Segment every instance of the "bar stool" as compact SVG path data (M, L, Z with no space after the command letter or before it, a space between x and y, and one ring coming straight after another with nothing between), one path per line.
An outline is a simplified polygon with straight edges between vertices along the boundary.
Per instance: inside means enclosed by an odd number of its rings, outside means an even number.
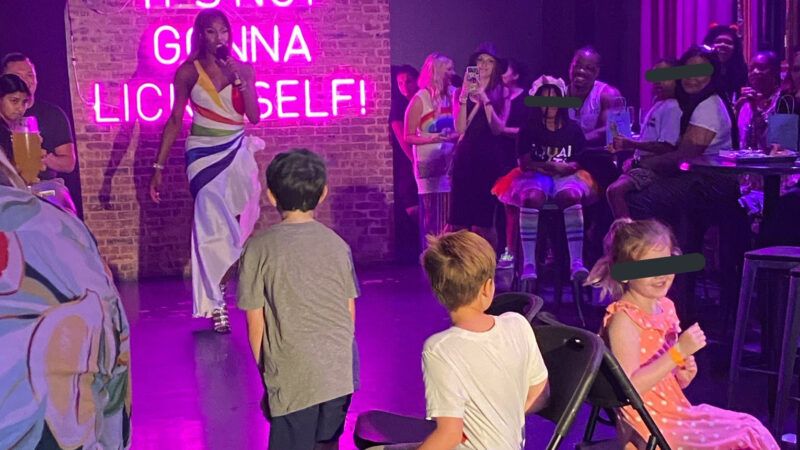
M775 375L775 371L769 371L740 367L746 332L748 318L752 295L758 271L763 270L779 270L789 274L796 266L800 265L800 247L776 246L745 252L743 274L736 318L728 386L728 406L731 407L735 387L738 381L739 370L745 370ZM786 330L784 330L784 341L791 336L786 336Z
M547 248L548 243L554 254L553 279L554 299L559 310L562 305L564 282L568 272L563 269L569 267L568 251L564 221L562 212L555 203L547 203L540 209L539 224L539 234L537 246L537 261L542 259L543 253ZM539 273L539 278L534 281L521 280L520 277L523 267L521 256L516 258L516 275L518 282L516 289L523 292L535 293L541 296L540 281L543 273ZM574 301L578 318L582 326L586 326L582 306L585 290L590 290L576 282L570 281ZM517 255L522 255L521 240L518 238Z
M773 423L773 429L776 435L781 435L787 402L792 384L797 352L797 345L800 334L800 265L790 270L790 277L789 294L787 300L787 309L785 318L778 377L776 399Z

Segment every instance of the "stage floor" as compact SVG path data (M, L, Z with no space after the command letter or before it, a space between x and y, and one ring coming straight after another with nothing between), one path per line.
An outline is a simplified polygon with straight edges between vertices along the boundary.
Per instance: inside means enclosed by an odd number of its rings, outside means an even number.
M260 411L259 404L263 391L247 342L244 313L231 307L233 332L229 335L218 335L211 331L210 321L191 318L191 290L189 281L180 279L157 279L118 284L132 328L133 448L137 450L154 449L217 450L266 449L269 426ZM379 409L423 417L425 408L420 356L424 339L450 325L446 313L433 298L421 269L414 266L359 269L362 296L357 302L356 334L361 358L361 388L354 396L340 448L354 449L352 434L357 415L366 410ZM689 398L695 403L724 404L729 348L716 343L697 355L700 368L698 378L688 391ZM738 407L765 420L767 383L764 376L743 374ZM543 449L555 426L536 416L530 416L527 423L527 449ZM572 448L582 435L589 414L585 406L562 448ZM589 328L596 329L602 316L602 307L587 307ZM558 313L564 322L575 323L574 308L567 302ZM600 425L597 436L612 435L613 429ZM786 423L794 423L793 414Z

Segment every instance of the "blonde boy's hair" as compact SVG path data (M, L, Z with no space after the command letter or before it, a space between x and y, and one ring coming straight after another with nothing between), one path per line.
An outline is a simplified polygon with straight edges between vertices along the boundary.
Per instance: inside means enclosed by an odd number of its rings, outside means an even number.
M438 237L428 236L428 247L422 255L421 260L432 287L440 303L449 311L454 311L471 303L477 296L482 285L489 279L494 277L496 261L496 256L494 250L488 242L477 234L463 230L452 233L446 233Z

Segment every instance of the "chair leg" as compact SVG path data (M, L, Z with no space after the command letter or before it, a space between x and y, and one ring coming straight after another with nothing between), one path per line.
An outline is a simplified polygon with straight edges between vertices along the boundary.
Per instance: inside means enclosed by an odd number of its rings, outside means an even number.
M732 407L735 390L739 375L739 367L741 363L742 355L747 327L747 323L753 287L755 282L757 269L751 261L745 259L742 281L737 311L730 366L729 375L727 399L728 407Z
M788 397L793 377L797 351L797 342L800 335L800 309L797 302L800 301L800 280L795 276L791 276L786 312L783 337L782 342L776 394L775 408L772 427L774 435L780 435L783 428Z
M583 297L583 289L579 282L574 281L572 282L573 292L573 298L578 316L580 322L582 327L585 328L586 324L584 316L582 309Z
M591 442L595 431L601 408L597 406L592 406L589 419L587 425L583 438L583 442Z

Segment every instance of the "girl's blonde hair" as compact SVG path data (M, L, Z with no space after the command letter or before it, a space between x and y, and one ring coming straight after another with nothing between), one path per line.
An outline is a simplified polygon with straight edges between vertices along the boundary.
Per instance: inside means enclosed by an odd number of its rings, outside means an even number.
M624 293L627 287L622 283L611 278L611 269L615 264L627 262L638 261L647 250L656 247L669 247L671 255L679 255L681 252L674 235L670 228L657 220L650 220L634 221L630 219L619 219L612 224L604 239L604 255L593 267L585 284L602 288L602 295L609 294L616 302Z
M441 99L445 98L449 95L448 88L450 85L450 81L447 77L447 68L448 64L452 64L452 60L446 56L440 53L434 52L427 56L422 66L418 80L418 85L420 89L427 89L430 93L432 100L437 105Z

